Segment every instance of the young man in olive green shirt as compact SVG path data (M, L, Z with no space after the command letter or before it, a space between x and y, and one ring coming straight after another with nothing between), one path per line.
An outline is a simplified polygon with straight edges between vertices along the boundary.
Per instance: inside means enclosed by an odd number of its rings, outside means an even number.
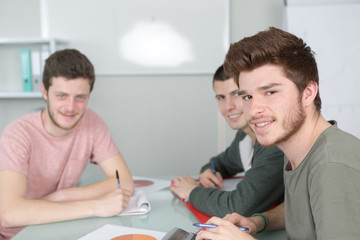
M327 122L320 113L321 101L318 88L319 80L317 67L313 52L301 39L291 34L276 28L270 28L251 37L245 38L231 46L225 61L226 70L230 72L239 84L246 117L258 140L262 145L267 146L277 145L285 154L285 170L284 174L285 190L285 202L272 210L256 216L248 218L235 214L225 217L228 221L217 218L210 219L209 223L217 224L221 227L198 234L197 239L220 239L224 240L247 239L254 239L248 234L240 230L234 225L250 227L250 233L255 233L260 231L280 229L286 226L286 230L288 239L315 239L320 240L359 239L360 233L360 140L353 136L339 129L334 121Z

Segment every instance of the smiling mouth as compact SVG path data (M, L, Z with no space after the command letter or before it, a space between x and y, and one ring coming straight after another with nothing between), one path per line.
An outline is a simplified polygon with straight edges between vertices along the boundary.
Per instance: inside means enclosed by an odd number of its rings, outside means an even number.
M275 121L267 121L269 122L258 123L260 124L254 124L258 127L263 127Z
M76 115L77 114L60 114L66 119L73 119Z
M241 116L239 115L241 114L235 114L237 115L232 115L228 117L231 119Z

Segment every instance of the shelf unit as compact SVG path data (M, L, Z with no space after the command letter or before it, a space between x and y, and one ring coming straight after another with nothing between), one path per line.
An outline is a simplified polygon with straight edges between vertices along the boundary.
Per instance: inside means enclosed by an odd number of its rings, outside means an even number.
M30 92L12 91L0 91L0 99L29 99L42 98L42 96L41 92Z
M1 55L1 49L12 48L17 48L32 47L36 46L36 48L43 50L47 50L51 54L57 50L59 46L64 45L68 42L52 38L47 39L43 38L0 38L0 57ZM0 92L0 99L19 99L42 98L41 93L36 91L34 92L25 92L21 90L17 91L1 89ZM12 81L10 80L4 80L7 81Z

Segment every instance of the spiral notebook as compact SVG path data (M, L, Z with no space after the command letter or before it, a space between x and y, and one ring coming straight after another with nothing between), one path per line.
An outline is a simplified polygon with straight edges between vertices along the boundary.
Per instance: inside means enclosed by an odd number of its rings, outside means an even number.
M141 190L135 190L135 191L134 195L130 198L129 204L128 206L122 213L118 214L119 216L126 215L136 215L148 213L151 209L151 206L146 194L145 191Z

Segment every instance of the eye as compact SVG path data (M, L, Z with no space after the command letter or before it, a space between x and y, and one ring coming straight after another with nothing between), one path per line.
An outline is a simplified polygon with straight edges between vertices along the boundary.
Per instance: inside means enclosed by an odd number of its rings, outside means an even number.
M276 91L272 90L271 91L267 91L266 94L267 95L272 95L276 93Z
M220 95L218 96L216 96L217 101L220 101L225 99L225 97Z
M242 100L248 101L252 99L252 96L248 95L244 95L242 98L244 99Z
M56 96L60 99L64 99L65 97L65 95L63 94L59 94Z
M80 101L84 101L86 98L86 96L85 96L79 95L81 96L77 96L77 100Z

